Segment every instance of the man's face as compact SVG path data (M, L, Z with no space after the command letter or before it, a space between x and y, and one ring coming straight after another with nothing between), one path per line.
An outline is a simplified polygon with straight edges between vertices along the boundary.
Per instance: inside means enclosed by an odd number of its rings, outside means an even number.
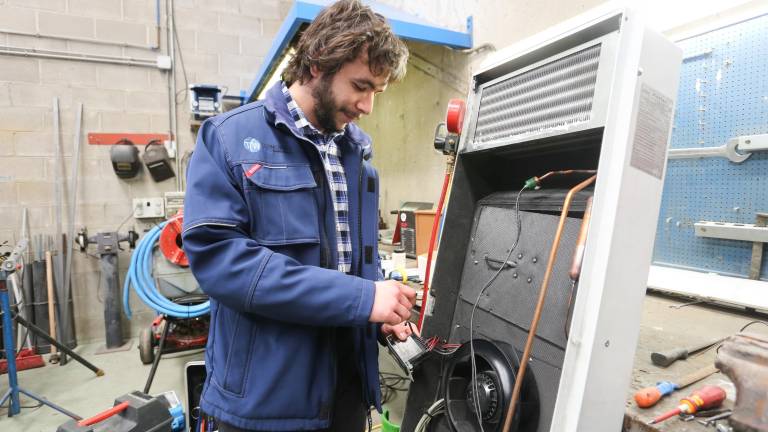
M346 124L372 112L375 95L382 92L386 89L389 78L388 74L376 76L370 71L367 60L367 56L361 55L354 61L344 64L336 74L330 76L323 74L318 75L312 90L312 94L315 100L314 111L317 126L325 132L341 131Z

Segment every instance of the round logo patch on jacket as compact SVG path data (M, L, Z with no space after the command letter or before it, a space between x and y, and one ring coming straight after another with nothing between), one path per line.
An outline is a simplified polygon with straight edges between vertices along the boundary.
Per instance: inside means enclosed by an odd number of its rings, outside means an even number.
M243 143L245 148L245 149L251 152L258 152L261 148L261 143L256 138L250 137L246 137Z

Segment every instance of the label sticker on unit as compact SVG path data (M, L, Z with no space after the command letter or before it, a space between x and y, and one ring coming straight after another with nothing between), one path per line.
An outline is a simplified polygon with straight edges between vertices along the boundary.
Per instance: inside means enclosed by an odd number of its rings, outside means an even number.
M636 125L634 136L630 165L649 174L661 179L666 159L666 151L673 112L673 100L646 84L642 84Z

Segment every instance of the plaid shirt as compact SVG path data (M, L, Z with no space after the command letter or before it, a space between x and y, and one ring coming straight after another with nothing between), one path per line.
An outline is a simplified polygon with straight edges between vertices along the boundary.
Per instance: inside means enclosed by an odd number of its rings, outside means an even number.
M315 144L319 151L323 162L332 197L335 216L338 257L338 270L346 274L351 270L352 250L350 235L348 199L346 178L336 141L339 137L343 136L343 132L338 132L325 135L312 126L290 94L286 85L282 82L282 91L296 126L305 137Z

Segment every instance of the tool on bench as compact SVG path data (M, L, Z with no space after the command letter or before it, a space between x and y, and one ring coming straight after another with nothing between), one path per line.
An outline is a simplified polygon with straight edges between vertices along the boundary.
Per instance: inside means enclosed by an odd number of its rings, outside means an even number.
M732 414L732 410L724 410L726 411L704 418L697 421L704 426L709 426L714 423L718 420L721 420L730 417Z
M678 348L662 352L655 352L651 353L651 360L654 365L661 367L668 367L677 360L686 359L691 355L706 349L723 341L726 338L719 338L705 343L684 348Z
M720 386L708 385L694 392L689 396L681 400L678 407L663 414L653 419L647 424L654 424L659 423L669 418L679 414L693 414L700 411L715 408L720 406L726 398L726 392Z
M701 380L719 371L714 365L710 365L685 376L675 382L667 381L660 381L655 386L647 387L637 391L633 396L639 408L648 408L653 406L663 397L670 394L675 391L684 388Z

